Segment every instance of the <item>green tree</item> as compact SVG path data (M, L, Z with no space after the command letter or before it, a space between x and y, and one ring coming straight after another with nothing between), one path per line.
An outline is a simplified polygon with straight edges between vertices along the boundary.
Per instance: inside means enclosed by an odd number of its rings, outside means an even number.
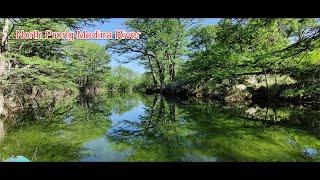
M105 83L109 90L130 91L131 91L137 87L140 81L140 75L136 72L132 70L121 65L120 65L112 69L106 78Z
M71 47L69 47L67 55L68 56L67 61L69 61L69 66L71 71L76 79L81 91L88 89L95 88L100 85L109 69L108 63L110 62L110 57L107 53L105 49L101 46L93 42L85 41L74 41Z
M131 19L125 22L129 30L142 32L140 38L136 40L115 40L107 44L107 48L120 55L128 55L128 61L138 60L149 72L150 70L152 76L154 87L159 87L161 92L166 81L171 82L175 81L177 67L186 53L187 35L187 27L190 25L191 19L149 19L145 18L143 19Z

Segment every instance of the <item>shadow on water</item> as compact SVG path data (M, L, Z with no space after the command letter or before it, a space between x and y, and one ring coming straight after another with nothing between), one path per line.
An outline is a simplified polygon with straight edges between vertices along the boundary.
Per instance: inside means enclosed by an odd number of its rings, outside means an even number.
M320 148L319 131L319 111L299 106L286 106L253 104L248 106L229 105L221 102L205 101L194 99L182 99L166 98L159 95L147 95L136 93L106 93L89 96L82 95L77 98L67 98L56 102L50 106L37 107L16 115L16 121L7 126L0 142L1 159L5 159L12 155L23 155L34 161L320 161L318 153Z
M165 99L158 95L144 99L143 102L145 110L141 116L139 122L126 120L122 122L127 124L116 127L113 132L108 135L109 139L117 144L121 144L133 149L136 152L126 158L130 161L298 161L315 160L319 157L308 158L303 152L306 149L319 149L319 144L317 132L319 128L312 126L301 126L301 124L296 124L293 119L295 111L291 109L260 108L256 105L254 113L250 111L250 107L241 107L228 106L214 102L204 102L200 101L191 103L185 100L179 101L172 99ZM311 111L301 112L306 118L314 117L316 122L319 116L313 116Z

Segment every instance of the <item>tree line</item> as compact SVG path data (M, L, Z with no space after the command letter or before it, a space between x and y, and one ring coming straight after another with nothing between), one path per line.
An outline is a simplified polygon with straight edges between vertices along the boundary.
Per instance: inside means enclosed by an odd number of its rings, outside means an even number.
M119 39L107 40L105 47L89 41L70 41L55 39L22 41L14 38L16 30L30 31L36 29L40 31L50 30L55 31L68 31L80 29L86 26L93 26L99 23L108 23L108 19L86 18L1 18L0 23L0 35L1 39L0 56L0 110L3 111L6 102L12 101L11 105L22 106L30 99L37 97L54 97L81 92L96 91L102 88L125 91L136 89L150 89L160 93L165 93L168 88L175 93L182 87L188 90L182 93L188 93L192 90L197 93L202 91L208 94L213 93L224 81L237 82L241 77L250 76L256 76L263 77L268 90L283 94L288 97L294 98L298 97L308 101L320 98L319 91L319 56L320 34L319 19L313 18L276 18L221 18L217 24L207 25L202 25L199 19L177 18L133 18L125 20L125 25L128 30L142 32L139 39L129 40ZM111 54L124 57L122 63L136 61L142 65L147 71L142 75L121 66L111 69L110 64ZM270 78L274 78L276 82L279 76L287 76L294 79L295 83L289 84L270 84Z
M212 91L226 79L232 81L240 77L251 75L264 75L268 87L268 77L288 75L298 81L290 87L280 87L281 91L289 89L295 91L294 96L314 97L319 98L319 40L320 34L319 19L313 18L230 18L220 19L217 24L209 25L201 25L197 19L190 19L174 18L168 19L144 18L127 20L125 24L130 30L143 32L138 40L132 41L111 41L107 42L107 48L118 55L122 55L127 57L125 61L137 61L143 65L147 71L142 77L152 83L144 84L145 87L156 89L161 92L167 87L177 88L176 84L184 84L197 90L202 89Z

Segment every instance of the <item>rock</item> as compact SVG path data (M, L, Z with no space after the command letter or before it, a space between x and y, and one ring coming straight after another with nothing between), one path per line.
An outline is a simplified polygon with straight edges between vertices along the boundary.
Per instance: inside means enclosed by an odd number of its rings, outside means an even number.
M223 81L222 79L222 84L225 85L229 86L231 84L229 80L228 79L224 79Z
M251 115L253 115L257 112L258 108L256 107L252 107L248 109L245 111L245 112Z
M313 157L317 155L318 155L317 149L313 148L304 148L303 150L303 154L308 157Z
M242 91L246 89L247 87L247 86L243 84L239 84L232 87L236 90L241 90Z
M226 103L227 102L232 102L230 103L237 102L241 102L246 101L250 99L251 99L252 94L248 92L247 88L248 87L243 84L238 84L234 86L229 90L225 98Z
M246 79L245 80L246 83L250 85L254 85L258 83L258 81L256 75L252 75L250 76Z

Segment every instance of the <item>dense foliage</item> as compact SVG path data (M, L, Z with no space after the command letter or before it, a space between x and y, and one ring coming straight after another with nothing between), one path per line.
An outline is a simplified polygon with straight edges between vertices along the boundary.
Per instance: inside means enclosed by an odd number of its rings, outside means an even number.
M294 100L313 101L319 98L319 46L320 28L318 19L299 18L293 19L241 18L221 19L217 24L203 26L193 19L175 18L166 19L160 18L135 18L126 20L125 24L128 30L142 32L140 38L134 40L118 39L108 40L105 48L93 42L86 41L50 40L20 41L14 38L14 30L21 30L28 31L34 29L42 30L65 31L75 30L88 25L93 25L97 22L105 22L105 19L49 18L4 18L1 22L1 50L0 61L1 95L7 98L14 97L15 101L25 95L31 95L31 99L46 92L58 92L54 96L70 93L96 91L104 88L110 91L126 91L152 89L156 92L165 93L175 93L195 95L217 95L221 97L234 94L233 90L245 83L245 90L253 94L262 94L275 97L282 97L288 100ZM141 75L130 69L120 66L111 69L109 63L111 59L107 51L123 57L122 62L138 61L147 70ZM247 93L245 93L247 98L252 98ZM27 101L21 98L22 102Z
M83 146L85 142L98 140L104 147L87 148L96 154L108 147L107 157L133 151L130 155L126 155L129 161L145 160L150 161L188 160L231 161L319 161L319 153L312 159L306 156L304 150L319 150L319 107L320 93L320 28L319 19L311 18L279 19L261 18L230 18L220 19L218 23L203 25L194 19L176 18L137 18L127 19L124 24L127 31L141 31L140 39L117 39L107 40L103 46L89 40L65 40L59 39L19 40L15 38L15 30L30 31L34 30L71 31L106 22L106 19L78 18L2 18L0 22L0 142L0 160L4 160L13 154L23 154L35 161L77 161L83 157ZM141 73L121 65L113 67L111 61L112 54L125 63L135 61L144 67L145 72ZM116 91L126 92L133 91L142 91L149 95L142 98L141 94L127 93L123 96L116 95ZM123 115L121 119L111 120L119 114ZM7 133L4 124L9 126ZM210 104L217 99L223 100ZM300 106L292 106L295 102Z

